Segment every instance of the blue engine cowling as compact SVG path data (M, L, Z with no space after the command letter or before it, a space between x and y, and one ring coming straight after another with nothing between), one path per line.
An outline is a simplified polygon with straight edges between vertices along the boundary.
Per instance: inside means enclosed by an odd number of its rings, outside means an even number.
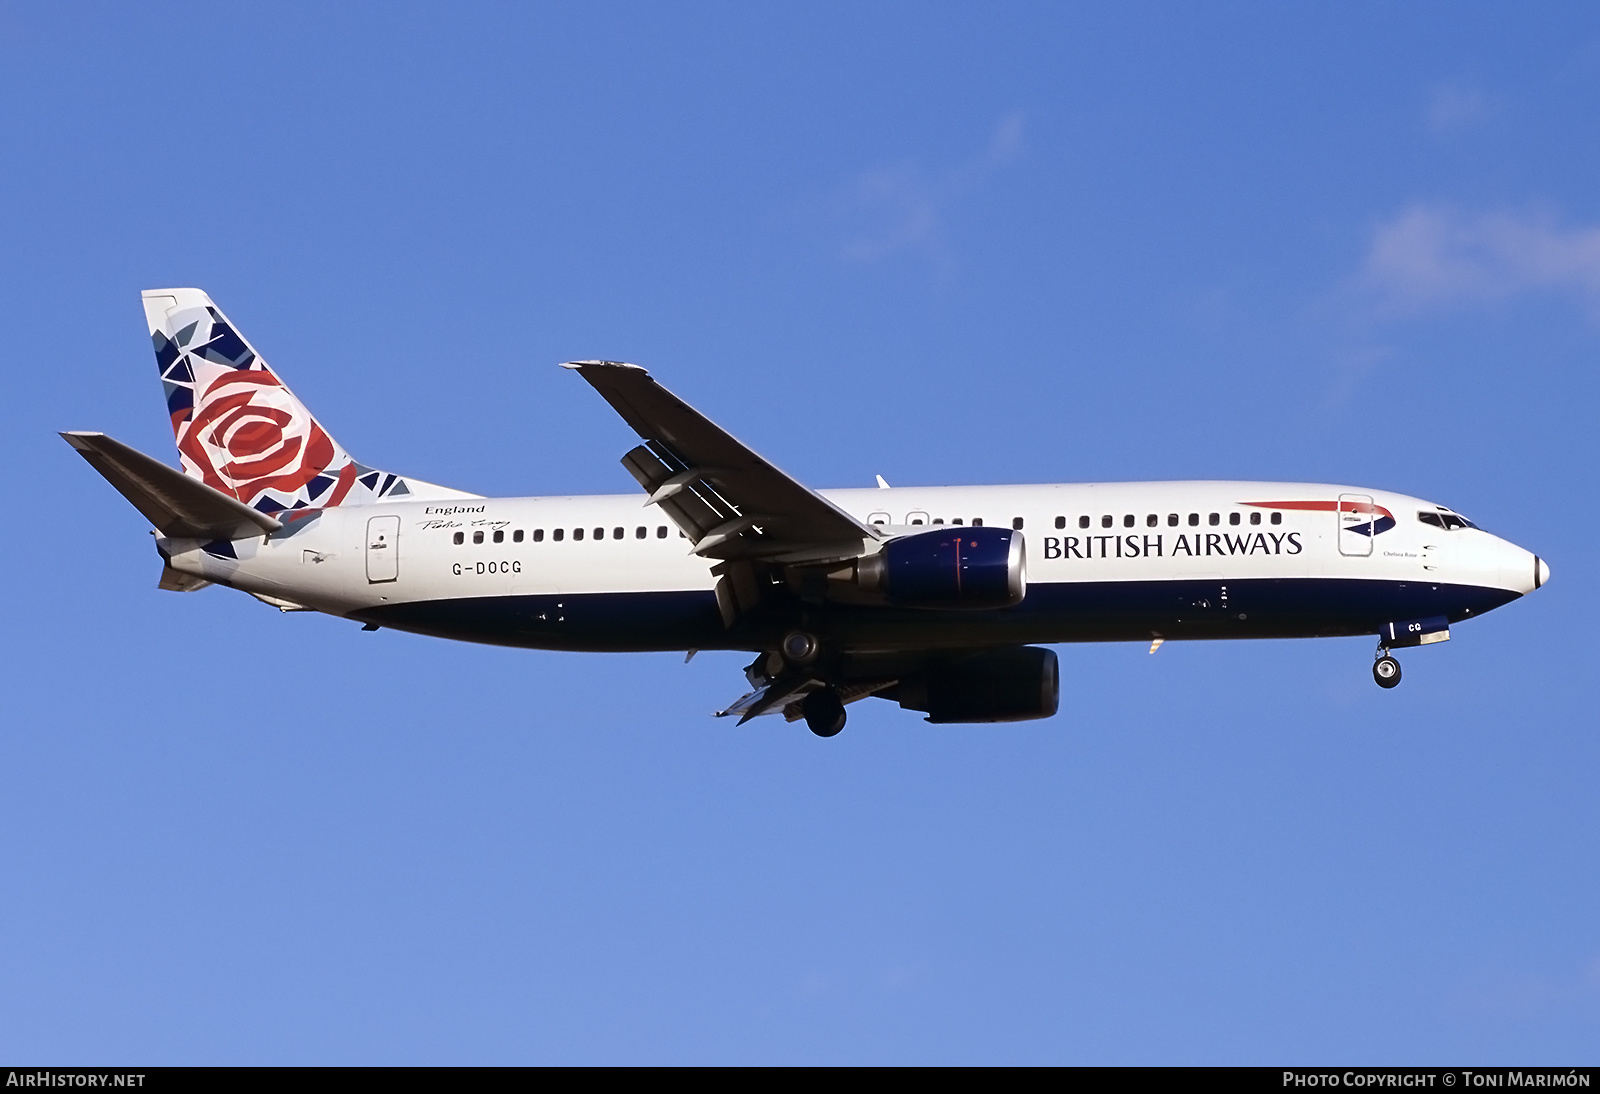
M880 590L890 604L903 607L977 610L1009 607L1021 602L1026 592L1024 543L1022 533L1008 529L977 526L949 526L889 541L880 553L857 564L863 585Z

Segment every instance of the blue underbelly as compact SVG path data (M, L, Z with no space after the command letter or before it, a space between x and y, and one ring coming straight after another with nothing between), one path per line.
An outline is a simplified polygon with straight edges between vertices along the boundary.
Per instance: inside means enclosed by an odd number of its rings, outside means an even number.
M947 612L793 602L745 615L731 628L724 627L711 591L561 594L483 597L390 604L351 613L351 618L397 629L456 639L530 648L583 651L644 651L701 649L771 649L784 632L797 626L816 631L841 649L936 649L1008 644L1147 640L1156 634L1169 639L1283 638L1373 634L1386 622L1444 616L1453 623L1480 615L1518 597L1516 592L1475 586L1352 579L1295 578L1197 581L1034 583L1020 606L996 611Z

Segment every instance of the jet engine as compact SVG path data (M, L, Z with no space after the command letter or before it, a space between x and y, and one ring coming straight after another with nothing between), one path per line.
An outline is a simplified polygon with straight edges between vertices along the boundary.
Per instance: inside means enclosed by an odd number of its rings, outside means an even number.
M1013 606L1024 599L1026 587L1024 542L1021 533L1008 529L979 526L949 526L890 540L879 553L857 561L856 579L861 588L881 593L889 604L902 607L937 609L993 609Z
M930 666L928 670L899 684L895 697L903 708L926 712L929 723L968 723L1020 721L1052 717L1058 710L1059 678L1057 657L1052 650L1035 647L1014 647L988 651L955 661Z

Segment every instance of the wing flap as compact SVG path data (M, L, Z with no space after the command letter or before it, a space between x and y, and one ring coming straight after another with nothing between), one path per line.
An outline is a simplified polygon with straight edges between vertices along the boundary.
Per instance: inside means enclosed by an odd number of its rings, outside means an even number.
M802 718L801 701L808 692L822 686L821 680L801 678L772 682L745 694L724 710L714 712L714 717L740 716L740 725L762 715L782 713L787 721L792 722ZM842 703L849 704L869 697L899 683L898 678L886 677L849 682L837 688Z
M281 522L141 452L98 432L65 432L60 435L165 536L170 538L239 539L268 534L282 528Z
M583 360L564 365L579 372L645 442L623 457L623 464L647 492L695 544L696 553L718 559L783 558L799 552L853 554L878 534L816 493L797 482L657 383L646 370L632 364Z
M710 531L738 515L735 509L718 496L714 489L701 480L701 473L696 469L682 467L682 462L664 451L659 455L648 445L639 445L623 457L623 464L650 495L649 504L657 504L698 547Z

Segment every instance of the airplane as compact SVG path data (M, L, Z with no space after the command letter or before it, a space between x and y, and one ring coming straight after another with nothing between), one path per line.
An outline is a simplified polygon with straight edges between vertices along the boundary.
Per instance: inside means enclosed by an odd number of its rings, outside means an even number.
M1550 565L1445 506L1389 491L1329 484L1203 481L932 487L809 490L679 399L633 363L567 361L641 438L620 460L645 495L491 498L380 470L352 459L201 290L177 287L143 292L143 303L179 454L180 470L95 431L60 434L150 522L163 566L159 589L190 592L212 584L238 589L282 611L318 611L378 628L513 647L576 651L742 651L755 655L745 672L751 691L715 714L740 721L777 713L827 738L843 730L848 703L878 696L940 724L1048 719L1058 710L1059 665L1051 643L1191 640L1376 635L1373 677L1385 689L1401 682L1394 650L1448 641L1450 629L1544 586Z

